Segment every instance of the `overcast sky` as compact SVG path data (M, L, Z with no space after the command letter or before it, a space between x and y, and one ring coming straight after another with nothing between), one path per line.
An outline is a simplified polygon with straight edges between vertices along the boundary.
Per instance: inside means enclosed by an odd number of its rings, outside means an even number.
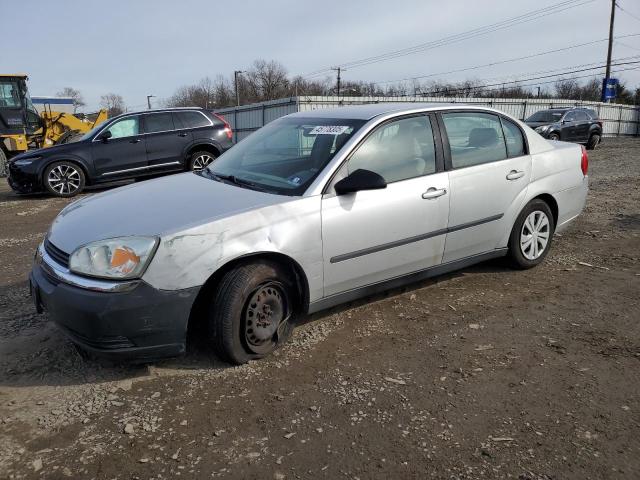
M487 25L556 3L561 0L392 0L272 0L268 1L248 0L214 1L198 0L112 0L108 2L64 0L31 0L27 2L10 2L5 5L2 26L3 47L0 51L0 73L24 72L30 76L30 89L33 96L53 95L67 85L79 89L87 102L86 111L97 108L101 95L110 92L121 94L129 108L144 108L147 94L157 95L156 102L169 97L179 86L196 82L204 76L229 75L236 69L245 69L257 58L278 60L292 74L303 74L327 67L420 44ZM343 77L348 80L384 81L451 70L607 38L610 0L594 0L589 4L469 40L388 61L346 70ZM484 79L517 75L606 61L606 41L594 45L483 69L443 76L443 80ZM618 9L616 16L616 35L640 33L640 2L636 0L619 0L619 4L638 19ZM614 58L640 55L639 36L624 39L614 45ZM631 86L640 86L640 69L619 74Z

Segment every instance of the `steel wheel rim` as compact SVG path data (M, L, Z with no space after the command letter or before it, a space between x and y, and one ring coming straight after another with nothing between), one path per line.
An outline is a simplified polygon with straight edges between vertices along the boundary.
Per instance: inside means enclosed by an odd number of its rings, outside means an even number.
M536 260L545 252L550 238L550 224L549 219L545 212L537 210L528 215L522 227L520 237L520 248L524 257L529 260Z
M206 154L202 154L193 159L193 169L194 171L201 170L207 167L213 160L213 156Z
M73 193L79 189L81 182L81 176L79 171L71 165L57 165L49 172L47 180L50 187L59 194L69 194Z
M247 345L252 352L258 354L264 354L270 352L273 348L277 332L282 323L288 321L288 301L284 289L279 282L267 282L254 290L246 304L244 311L244 320L243 324L244 336Z

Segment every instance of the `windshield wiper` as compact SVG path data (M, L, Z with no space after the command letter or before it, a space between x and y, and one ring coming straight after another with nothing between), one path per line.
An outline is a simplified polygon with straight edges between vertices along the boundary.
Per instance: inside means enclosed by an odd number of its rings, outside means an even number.
M256 190L261 191L265 191L267 190L254 183L248 180L236 177L237 176L218 173L215 173L208 169L208 174L215 179L219 181L223 181L231 183L238 186L245 187Z

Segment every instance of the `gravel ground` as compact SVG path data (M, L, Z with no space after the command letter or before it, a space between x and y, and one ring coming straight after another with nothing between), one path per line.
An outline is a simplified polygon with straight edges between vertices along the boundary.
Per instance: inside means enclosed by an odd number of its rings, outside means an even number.
M295 331L292 341L269 359L234 368L219 361L204 347L194 347L186 357L144 366L114 365L83 357L43 315L35 315L25 281L34 249L66 201L42 196L17 197L3 184L0 196L0 478L384 478L497 478L532 479L640 478L640 326L640 265L640 140L609 140L591 155L591 190L586 211L569 231L557 237L545 264L530 271L511 271L498 260L317 315Z

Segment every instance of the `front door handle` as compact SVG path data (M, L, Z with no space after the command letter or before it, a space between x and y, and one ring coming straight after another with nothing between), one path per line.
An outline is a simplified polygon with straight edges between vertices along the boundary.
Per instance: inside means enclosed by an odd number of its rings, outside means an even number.
M181 137L187 137L188 134L186 133L179 133L178 136Z
M138 143L142 140L140 139L133 139L128 142L130 143L134 143L132 144Z
M506 179L511 181L516 180L523 177L526 173L522 171L512 170L506 175Z
M443 188L444 189L437 189L434 187L432 187L422 194L422 198L425 199L434 199L444 195L447 193L447 190Z

